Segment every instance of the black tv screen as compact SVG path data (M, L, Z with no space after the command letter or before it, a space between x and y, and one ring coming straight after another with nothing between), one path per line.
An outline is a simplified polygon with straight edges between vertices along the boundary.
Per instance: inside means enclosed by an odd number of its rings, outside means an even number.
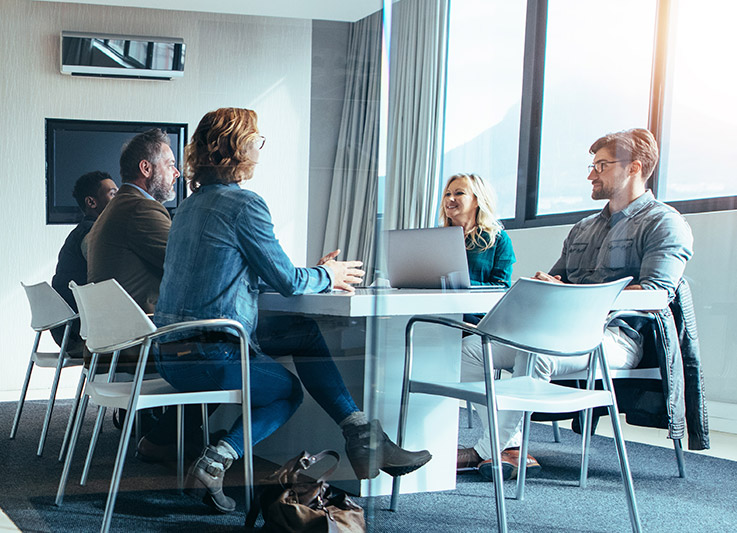
M84 217L72 195L73 186L78 178L85 173L97 170L109 173L117 184L121 184L119 169L119 162L122 146L132 137L151 128L160 128L169 135L173 152L180 172L187 135L187 125L171 123L95 121L46 118L46 175L47 197L47 224L76 224ZM176 184L176 198L164 204L172 213L187 194L181 178Z

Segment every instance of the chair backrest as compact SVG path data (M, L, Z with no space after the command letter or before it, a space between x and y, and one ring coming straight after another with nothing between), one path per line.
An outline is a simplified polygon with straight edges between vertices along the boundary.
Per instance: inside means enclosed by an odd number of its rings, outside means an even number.
M79 305L86 331L86 342L88 349L92 352L145 335L153 333L157 328L140 307L120 285L116 280L112 279L101 282L80 286L73 287L73 293Z
M40 331L47 329L51 326L63 324L66 321L76 316L75 312L53 288L46 282L42 282L34 285L26 285L21 283L26 293L31 309L31 326L33 330Z
M68 286L71 291L77 305L79 311L80 323L80 328L79 335L83 340L87 340L87 314L83 310L83 306L82 299L78 296L77 291L78 287L77 283L73 280L71 280ZM94 283L90 283L91 286Z
M482 320L477 327L494 338L537 353L569 355L589 353L601 343L607 317L616 298L632 278L628 277L610 283L581 285L553 283L527 278L519 279L492 310Z

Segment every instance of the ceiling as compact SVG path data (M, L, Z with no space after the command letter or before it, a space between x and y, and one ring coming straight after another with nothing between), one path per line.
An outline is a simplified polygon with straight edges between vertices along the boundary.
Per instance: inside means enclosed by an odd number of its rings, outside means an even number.
M382 8L382 0L157 0L153 1L149 0L39 0L42 1L147 8L152 8L182 11L191 11L292 18L330 20L354 22Z

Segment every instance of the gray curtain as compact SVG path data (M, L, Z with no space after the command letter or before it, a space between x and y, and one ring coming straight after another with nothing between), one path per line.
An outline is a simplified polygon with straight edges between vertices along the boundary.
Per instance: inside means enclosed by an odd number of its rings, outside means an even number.
M331 189L323 251L327 252L339 248L343 251L339 259L348 260L361 259L367 268L373 264L375 253L374 246L378 199L378 166L381 58L382 12L378 12L353 24L349 36L349 44L346 88ZM366 278L371 279L371 271Z
M403 0L393 5L390 72L389 117L386 199L384 217L386 229L402 229L435 226L439 191L442 148L448 5L448 0Z

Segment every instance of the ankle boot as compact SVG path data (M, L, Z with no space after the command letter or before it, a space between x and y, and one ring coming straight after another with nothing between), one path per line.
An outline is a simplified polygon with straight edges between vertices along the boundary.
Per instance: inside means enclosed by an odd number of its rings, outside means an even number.
M219 454L213 446L209 445L202 451L200 456L190 468L188 472L187 487L189 491L199 488L204 488L207 492L204 501L223 513L228 513L235 510L236 505L233 499L225 495L222 488L225 471L230 467L233 461L230 457L225 457Z
M402 449L389 439L378 420L373 420L367 424L357 425L348 425L343 428L343 433L346 440L346 453L358 479L375 478L381 470L394 477L409 473L419 468L428 462L433 456L426 450L413 452Z

